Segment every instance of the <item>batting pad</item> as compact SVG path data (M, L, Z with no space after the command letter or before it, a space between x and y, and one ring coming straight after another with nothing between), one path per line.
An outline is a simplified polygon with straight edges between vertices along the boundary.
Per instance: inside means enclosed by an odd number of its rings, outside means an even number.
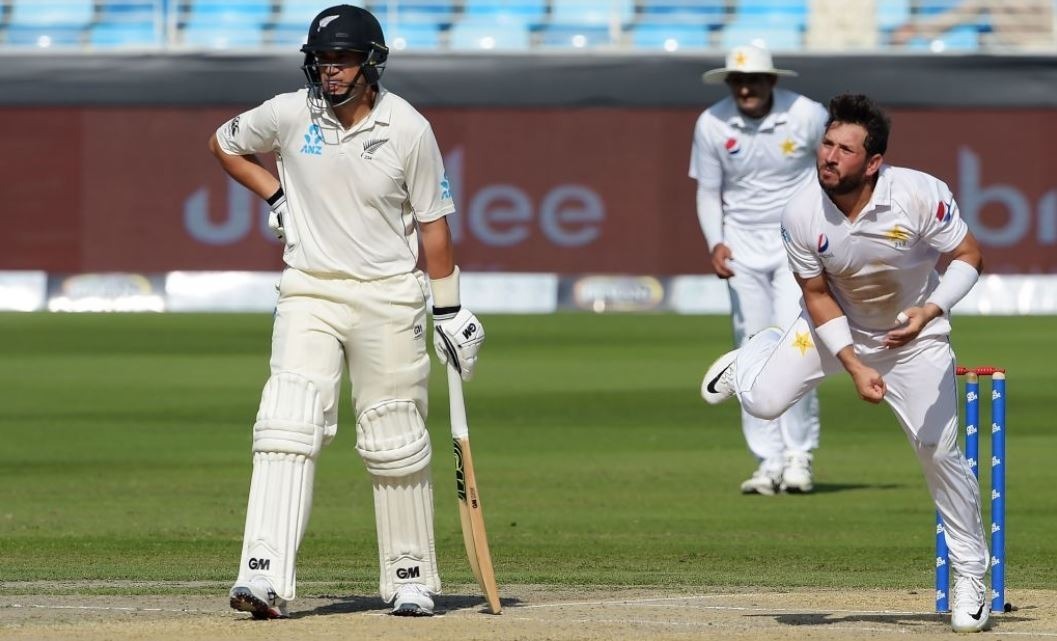
M380 592L385 601L393 600L397 585L408 583L420 583L436 593L440 590L440 581L436 563L433 527L433 496L430 469L431 446L424 423L414 403L406 400L394 400L377 404L362 412L357 427L357 449L372 477L380 561Z
M253 467L238 584L257 578L265 578L279 597L289 600L296 596L296 554L305 531L311 508L315 462L322 447L324 428L323 408L318 391L310 380L292 372L280 372L269 379L265 385L253 434Z

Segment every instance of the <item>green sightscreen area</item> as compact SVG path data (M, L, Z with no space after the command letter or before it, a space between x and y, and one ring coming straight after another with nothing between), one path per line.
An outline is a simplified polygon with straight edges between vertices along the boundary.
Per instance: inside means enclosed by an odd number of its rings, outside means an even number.
M720 316L558 314L545 316L482 315L488 336L476 379L465 387L472 442L499 585L516 583L792 588L796 587L920 589L923 609L932 606L933 510L913 453L888 409L859 402L846 375L831 379L820 388L823 430L815 465L817 492L801 496L740 496L737 486L755 467L741 436L737 404L706 407L697 392L703 370L731 342L728 318ZM267 372L270 315L121 315L1 314L0 347L0 577L7 591L179 591L224 595L237 570L250 472L250 430ZM1017 589L1057 585L1057 540L1052 534L1057 432L1053 428L1052 317L955 317L953 339L961 364L1008 367L1007 588L1015 604ZM375 594L378 572L370 481L354 449L355 423L345 388L338 436L320 458L312 516L300 556L301 594ZM442 370L434 366L429 425L433 436L437 544L442 578L453 586L472 582L460 535ZM981 438L982 459L989 457L989 440ZM989 468L980 466L986 488ZM981 423L990 422L985 402Z

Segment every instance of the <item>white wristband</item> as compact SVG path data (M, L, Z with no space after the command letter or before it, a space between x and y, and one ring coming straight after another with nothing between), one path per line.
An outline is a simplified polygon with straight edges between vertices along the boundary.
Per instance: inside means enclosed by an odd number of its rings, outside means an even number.
M938 285L928 297L925 303L932 303L936 305L943 311L944 315L948 315L951 308L965 296L973 288L979 277L979 273L972 265L960 260L954 260L949 264Z
M449 276L437 279L431 279L430 283L433 300L433 307L438 309L455 308L460 307L460 285L459 281L460 271L457 265Z
M846 315L841 315L815 328L815 333L820 342L824 345L829 352L835 356L844 348L853 344L853 341L848 321Z

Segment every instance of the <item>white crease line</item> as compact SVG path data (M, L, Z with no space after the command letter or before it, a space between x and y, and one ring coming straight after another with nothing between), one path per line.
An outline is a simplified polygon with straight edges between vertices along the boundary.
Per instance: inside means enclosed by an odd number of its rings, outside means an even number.
M132 612L161 612L191 614L218 614L221 612L184 609L148 608L138 607L108 606L87 606L28 604L19 604L0 604L0 609L7 608L70 610L113 611Z
M670 601L686 601L703 599L746 596L750 598L764 596L760 594L742 594L728 595L703 595L633 599L621 599L579 602L550 603L510 606L519 609L528 609L591 605L610 606L642 605L648 607L678 607L657 602ZM811 613L872 614L895 615L924 615L939 614L934 612L881 610L877 611L860 610L822 609L804 609L770 608L738 606L703 606L692 606L704 609L717 609L768 612L799 613Z

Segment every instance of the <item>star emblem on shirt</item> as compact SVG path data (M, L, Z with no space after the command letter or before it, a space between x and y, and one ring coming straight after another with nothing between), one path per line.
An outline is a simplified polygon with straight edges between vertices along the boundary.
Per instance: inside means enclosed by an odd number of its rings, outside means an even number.
M784 156L788 156L793 154L796 150L797 146L795 141L788 137L780 144L780 148Z
M793 346L799 349L802 357L804 356L808 350L814 347L808 332L797 332L793 342Z
M898 247L905 247L910 239L910 232L900 227L896 226L886 231L885 236L893 242Z

